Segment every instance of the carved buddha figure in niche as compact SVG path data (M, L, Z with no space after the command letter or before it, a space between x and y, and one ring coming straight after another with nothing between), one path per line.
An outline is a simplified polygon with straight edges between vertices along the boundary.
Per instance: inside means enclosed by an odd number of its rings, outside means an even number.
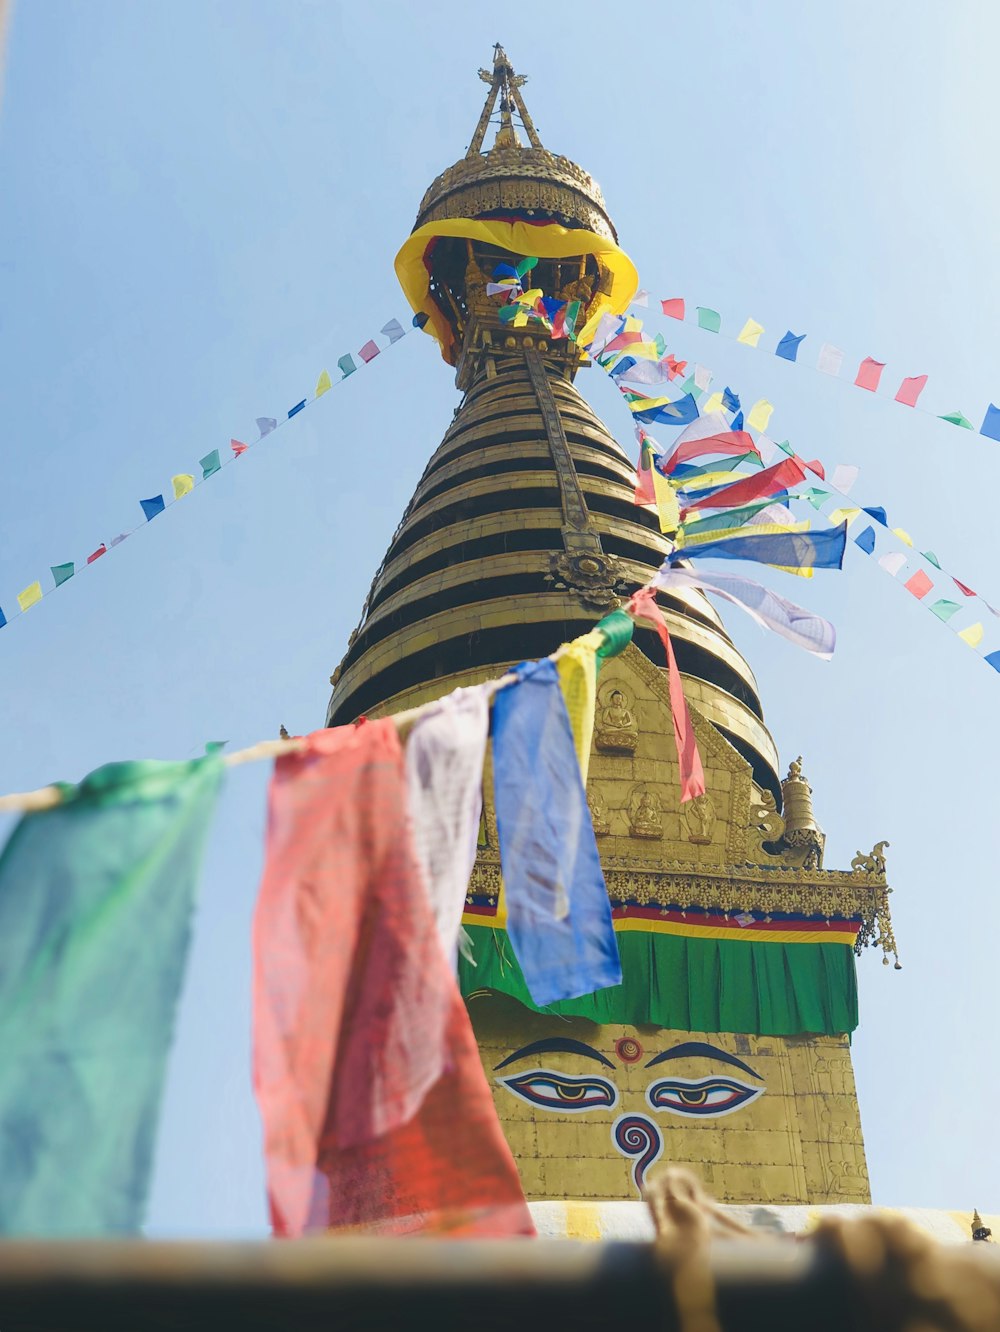
M607 801L598 786L587 789L587 801L591 816L595 834L599 836L606 835L610 829Z
M662 816L659 798L655 791L648 788L637 788L633 793L630 803L631 822L630 826L632 835L639 838L659 839L662 835Z
M633 713L630 709L628 696L623 690L616 688L611 691L606 703L600 710L595 731L595 741L598 751L614 753L631 753L635 751L638 741L638 727Z

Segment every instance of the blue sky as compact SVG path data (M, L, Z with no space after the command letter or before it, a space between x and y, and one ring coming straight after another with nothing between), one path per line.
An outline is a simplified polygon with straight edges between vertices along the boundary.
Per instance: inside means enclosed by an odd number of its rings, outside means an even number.
M5 465L0 497L0 607L53 564L85 555L139 519L138 499L169 488L170 477L311 393L317 374L406 312L391 267L427 183L464 152L486 91L475 75L498 39L530 81L524 93L545 145L578 161L600 179L622 241L652 293L716 307L733 333L752 314L771 348L786 328L808 333L800 367L652 315L676 355L703 362L745 395L776 403L771 432L811 458L860 464L859 502L878 505L961 578L1000 605L991 494L1000 482L1000 445L810 371L821 341L886 362L885 383L928 372L923 405L975 419L1000 392L994 312L998 306L995 63L1000 16L969 0L948 7L897 0L829 6L720 0L645 8L641 20L596 4L385 4L34 0L13 13L0 130L0 398ZM411 336L0 634L0 695L6 700L0 791L25 789L127 757L189 757L217 738L233 746L322 724L329 680L397 520L458 399L429 338ZM875 1201L886 1204L1000 1209L1000 1162L993 1151L995 956L998 933L996 779L1000 678L861 553L850 552L844 574L771 583L836 621L840 642L832 664L818 662L724 610L732 634L753 665L783 763L802 752L833 868L885 837L903 972L860 959L862 1017L853 1052ZM149 1218L152 1234L254 1234L265 1227L259 1128L249 1086L249 926L260 867L266 773L259 765L231 773L206 858L192 957L171 1064ZM579 384L631 453L630 426L613 389L592 371Z

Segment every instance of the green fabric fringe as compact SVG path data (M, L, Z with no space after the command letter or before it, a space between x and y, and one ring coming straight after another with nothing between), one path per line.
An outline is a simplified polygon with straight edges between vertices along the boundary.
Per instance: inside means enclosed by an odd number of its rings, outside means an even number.
M679 1031L745 1033L764 1035L840 1034L852 1032L858 1024L857 985L853 951L849 945L836 943L786 943L704 939L647 932L622 932L617 935L625 983L539 1010L532 1002L505 930L476 925L466 927L473 943L475 966L460 957L459 978L463 995L485 988L507 994L533 1010L579 1017L602 1024L653 1025Z

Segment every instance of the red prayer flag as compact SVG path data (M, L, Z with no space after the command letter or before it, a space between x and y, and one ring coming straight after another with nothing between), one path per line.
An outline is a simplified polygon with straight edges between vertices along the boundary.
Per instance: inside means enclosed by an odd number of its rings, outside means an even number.
M231 439L231 448L235 456L239 456L249 448L246 444L234 439Z
M683 298L670 298L672 299L661 300L661 306L664 315L680 320L684 320L685 316L685 302Z
M326 729L306 737L301 751L277 758L270 786L266 860L254 922L254 1084L262 1115L272 1224L276 1235L291 1236L345 1226L384 1233L442 1230L458 1235L492 1236L535 1233L512 1155L501 1130L465 1006L437 933L433 910L411 842L403 752L393 721L384 718L361 726Z
M86 563L89 564L93 562L102 556L108 551L105 543L101 543L100 547L87 557Z
M645 335L640 331L628 331L618 335L605 345L601 351L600 356L611 354L637 342L646 340Z
M381 351L374 341L370 340L359 350L358 354L366 364L377 356Z
M821 479L825 481L825 470L822 463L818 460L814 460L804 463L805 467Z
M751 453L760 456L758 448L749 434L744 431L730 431L691 440L681 440L669 454L661 469L666 474L671 473L677 465L697 459L718 455L733 456L741 456Z
M649 587L644 587L634 594L627 608L630 614L653 623L665 648L667 662L669 695L680 775L681 799L682 804L705 793L704 773L691 718L663 612L656 602L655 592Z
M668 354L665 359L665 363L668 371L668 377L671 381L683 375L687 366L687 361L676 361L672 354Z
M786 458L771 467L726 486L703 498L699 499L682 511L681 518L695 510L739 507L783 490L804 480L806 473L795 458Z
M903 585L916 599L922 599L933 588L934 584L924 571L918 569Z
M636 481L634 495L634 503L638 505L656 505L657 501L652 472L653 461L644 439L640 444L640 454L636 470Z
M928 375L904 378L899 390L895 396L895 400L911 407L915 407L919 396L927 382Z
M974 591L962 583L954 577L953 580L956 585L963 594L968 597L973 597L977 595Z
M877 390L882 372L885 367L885 363L880 363L867 356L861 363L854 383L858 386L873 392Z

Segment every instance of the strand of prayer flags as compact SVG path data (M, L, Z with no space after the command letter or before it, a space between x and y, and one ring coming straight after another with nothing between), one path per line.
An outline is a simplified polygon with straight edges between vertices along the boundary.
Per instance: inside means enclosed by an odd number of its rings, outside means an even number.
M747 319L737 335L724 332L722 314L709 307L695 305L693 318L689 314L685 298L676 297L660 300L660 306L664 315L761 351L769 351L768 346L760 344L765 328L753 318ZM973 431L977 428L961 411L933 412L918 402L930 378L927 374L903 377L891 398L898 403L960 428ZM860 362L852 380L853 385L873 393L879 392L886 364L866 356ZM829 377L840 378L845 359L845 351L829 343L823 343L818 350L815 365L810 367ZM787 330L777 341L772 354L782 359L802 365L809 364L798 355L808 335ZM1000 407L989 401L978 430L980 435L1000 442ZM631 304L649 306L648 291L642 301L634 300ZM759 427L751 420L755 428L767 429L766 422Z
M977 650L986 635L982 620L961 627L950 620L969 607L944 595L926 601L932 588L938 590L934 573L947 578L967 598L977 598L991 615L1000 619L1000 613L968 586L944 570L933 552L919 552L934 572L909 570L909 561L916 559L913 540L902 527L889 528L884 509L859 507L847 493L857 479L858 469L852 465L838 465L828 477L820 460L804 461L787 443L777 444L758 430L757 444L763 463L770 465L780 451L822 481L825 486L800 493L817 511L826 513L827 502L835 495L843 503L827 515L835 526L830 532L780 541L776 532L770 534L774 540L762 542L760 528L753 535L733 529L715 533L715 545L702 541L677 547L677 556L707 555L750 558L779 547L790 550L815 545L818 536L824 548L814 562L799 568L780 564L777 558L761 561L810 577L813 567L841 567L848 526L864 511L881 527L880 545L891 536L906 549L887 552L877 558L878 566L895 579L905 570L909 575L903 585L916 599L924 601L934 615L948 625L967 646ZM590 348L595 360L610 374L621 364L622 350L606 355L623 329L642 337L640 321L630 316L606 316L595 332ZM707 401L704 411L735 413L729 430L742 423L739 398L728 387ZM641 446L635 502L647 503L643 481L645 459L654 452L652 437L641 427L637 432ZM869 525L854 541L866 555L876 550L876 529ZM1000 649L978 654L1000 673ZM686 382L681 387L690 397L698 397L703 390ZM656 348L665 344L661 334L646 341ZM700 426L690 426L690 438L697 439ZM688 432L682 432L677 445L687 441ZM747 515L739 523L754 522L756 517ZM628 350L634 354L637 343L633 337ZM656 464L651 462L652 476L656 477ZM740 545L730 544L736 538Z
M154 519L237 459L267 436L280 428L357 370L353 357L347 354L336 362L342 373L340 380L333 381L325 368L319 376L312 397L303 398L291 407L283 418L257 417L258 439L247 442L230 439L230 456L220 457L220 449L213 449L199 460L200 475L182 472L171 477L171 494L166 498L163 492L139 501L143 520L106 542L102 542L79 566L76 561L67 561L50 567L52 586L44 589L40 580L35 580L16 595L18 609L10 618L17 618L67 582ZM380 330L391 346L405 336L407 330L393 317ZM357 354L366 366L383 350L374 340L368 340ZM427 321L427 315L418 312L411 321L412 328L422 328ZM8 618L0 608L0 629L8 624Z

